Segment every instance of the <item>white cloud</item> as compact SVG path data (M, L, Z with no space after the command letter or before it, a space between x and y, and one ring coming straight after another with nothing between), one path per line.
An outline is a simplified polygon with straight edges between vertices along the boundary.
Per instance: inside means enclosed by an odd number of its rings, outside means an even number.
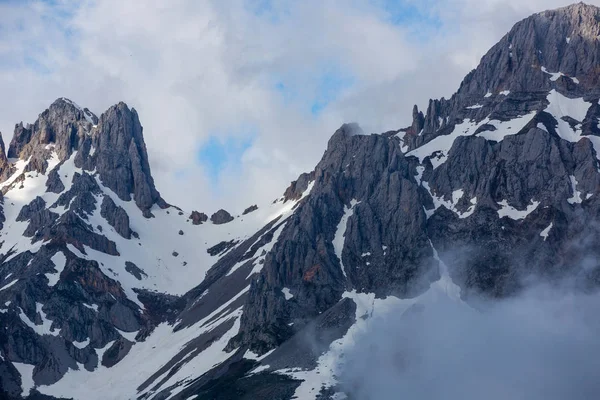
M15 121L31 122L57 97L66 96L98 113L121 100L136 108L141 118L157 186L168 202L209 212L224 205L238 211L248 204L275 199L300 172L312 169L322 153L330 135L344 121L359 121L367 131L382 131L408 125L414 102L424 109L428 99L451 95L467 72L476 65L480 57L518 20L536 11L568 3L564 1L473 0L405 2L420 11L418 19L408 17L403 25L393 25L385 1L363 0L341 1L241 1L150 0L142 3L111 0L84 1L60 0L53 6L43 2L13 2L0 4L0 107L0 128L8 142ZM197 149L212 135L241 135L249 125L257 132L252 146L240 158L241 165L231 165L221 173L218 187L214 187L197 159ZM322 88L322 75L330 69L351 77L354 84L338 93L318 116L310 115L310 105ZM284 94L275 85L285 83Z
M554 400L571 398L578 399L597 398L600 391L600 383L597 378L600 349L597 338L600 326L596 317L600 298L597 294L584 294L571 290L540 286L531 289L514 298L499 301L478 303L474 309L461 303L445 300L415 308L402 314L391 310L386 316L368 320L366 329L354 338L356 345L346 353L339 373L342 389L350 393L357 399L394 399L401 392L405 398L417 400L425 399L472 400L485 398L490 400L511 399Z

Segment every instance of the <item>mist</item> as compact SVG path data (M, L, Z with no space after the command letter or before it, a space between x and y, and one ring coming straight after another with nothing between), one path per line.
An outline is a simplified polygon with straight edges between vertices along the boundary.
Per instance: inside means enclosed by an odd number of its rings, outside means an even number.
M495 301L469 301L469 305L460 301L444 298L425 304L416 304L404 312L400 310L368 320L368 327L354 338L355 345L346 353L339 378L341 389L352 399L362 400L405 399L491 400L522 399L532 400L587 399L600 398L600 297L598 293L586 294L569 289L538 285L511 299Z

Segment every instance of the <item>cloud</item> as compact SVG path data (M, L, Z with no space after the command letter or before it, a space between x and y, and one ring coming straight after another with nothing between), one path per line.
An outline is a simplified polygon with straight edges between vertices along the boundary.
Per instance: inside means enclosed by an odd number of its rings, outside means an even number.
M494 302L479 303L475 309L459 302L439 301L409 310L402 317L391 309L385 316L373 319L366 330L354 339L361 346L356 346L346 353L340 376L341 388L358 400L381 400L403 398L417 400L424 399L473 400L485 398L491 400L513 399L546 400L599 398L600 388L596 373L600 367L600 344L597 339L600 329L600 323L596 317L600 309L600 294L585 294L539 286L515 298Z
M112 0L0 2L0 127L7 142L17 121L31 122L57 97L65 96L99 113L121 99L138 110L142 122L157 186L167 200L188 209L212 210L224 206L239 212L248 204L266 202L278 196L299 173L314 168L331 134L344 122L357 121L370 133L408 126L413 103L426 108L428 99L451 95L469 70L475 67L480 57L518 20L537 10L568 4L564 1L470 0L439 1L343 0L320 1L262 0L201 1L187 0L150 0L143 3ZM252 143L238 158L221 166L216 182L210 165L200 162L199 151L218 136L220 141L248 142L248 128L252 127Z

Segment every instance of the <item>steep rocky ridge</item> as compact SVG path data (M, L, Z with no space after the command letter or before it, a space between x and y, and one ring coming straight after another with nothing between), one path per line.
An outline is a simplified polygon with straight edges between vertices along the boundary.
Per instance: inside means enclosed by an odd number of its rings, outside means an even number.
M477 68L466 76L457 92L449 99L430 100L425 114L419 112L416 106L413 111L413 124L405 130L404 143L411 150L431 140L436 136L446 134L466 118L480 121L488 116L510 119L531 111L541 111L544 107L544 94L554 88L568 97L582 97L587 100L600 98L598 37L600 33L598 7L580 3L560 9L544 11L519 22L494 46L485 54Z

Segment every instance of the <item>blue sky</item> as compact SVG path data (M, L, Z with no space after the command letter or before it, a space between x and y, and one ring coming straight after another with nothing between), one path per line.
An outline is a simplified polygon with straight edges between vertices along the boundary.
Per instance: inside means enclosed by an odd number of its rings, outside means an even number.
M387 17L392 24L399 25L412 25L416 23L422 26L429 28L439 26L442 20L431 14L431 7L434 3L430 0L411 1L391 0L373 0L373 2L383 9L387 13Z
M351 67L339 61L325 61L318 65L309 65L300 69L300 73L287 74L287 79L274 79L273 90L278 93L283 104L300 108L302 112L308 112L312 118L319 118L331 103L336 101L360 82L351 71ZM218 184L221 173L225 168L238 168L242 156L245 151L251 148L253 140L251 136L256 136L256 132L249 136L239 132L232 134L226 135L224 139L217 139L222 136L213 132L200 148L198 160L205 169L214 184ZM409 0L370 0L372 6L378 7L387 21L396 26L405 27L418 25L420 29L416 30L421 37L426 32L439 26L439 21L424 11L423 3L415 3ZM249 10L266 23L271 24L282 24L290 15L289 1L280 1L275 3L271 0L247 0L246 5ZM303 91L305 82L315 82L315 90L307 95Z
M217 134L210 136L198 151L198 160L203 166L212 183L217 187L220 176L224 169L229 169L234 172L241 167L241 160L245 151L251 147L254 139L254 134L250 133L244 136L236 135L221 135Z

